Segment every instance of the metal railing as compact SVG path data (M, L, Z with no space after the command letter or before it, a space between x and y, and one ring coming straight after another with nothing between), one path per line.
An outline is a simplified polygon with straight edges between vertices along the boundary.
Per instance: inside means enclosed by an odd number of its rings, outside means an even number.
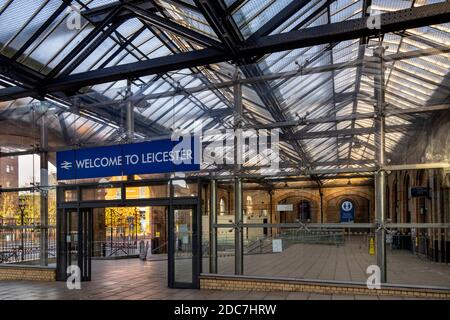
M273 244L272 244L274 237L262 237L251 242L244 246L244 254L258 254L269 253L273 252Z
M138 246L137 242L133 241L130 242L127 241L123 242L108 242L102 243L102 257L118 257L133 256L137 256L139 253Z
M0 264L39 264L41 256L40 237L41 227L36 225L19 226L11 225L0 225ZM48 226L48 245L47 249L49 262L52 263L56 258L56 228L53 226Z
M279 237L282 239L291 243L325 244L336 245L340 245L344 244L345 238L345 232L343 228L341 229L286 229L282 230Z
M406 235L394 234L393 236L392 234L392 239L391 248L394 250L405 250L412 251L412 244L413 244L412 240L411 235Z

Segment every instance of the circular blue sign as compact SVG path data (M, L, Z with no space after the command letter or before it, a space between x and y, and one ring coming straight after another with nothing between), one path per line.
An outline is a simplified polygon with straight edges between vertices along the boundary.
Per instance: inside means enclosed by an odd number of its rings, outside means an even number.
M352 210L353 209L353 205L352 202L348 201L344 201L342 204L342 210L348 212Z

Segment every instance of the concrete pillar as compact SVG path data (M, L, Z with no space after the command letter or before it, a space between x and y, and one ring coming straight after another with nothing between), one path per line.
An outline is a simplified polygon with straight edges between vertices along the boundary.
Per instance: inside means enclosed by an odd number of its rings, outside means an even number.
M43 109L41 114L40 123L40 184L41 188L40 195L40 224L41 228L40 237L40 263L43 267L48 265L48 184L48 132L46 112L46 108Z
M385 164L385 118L384 114L385 98L385 93L384 64L383 60L384 48L380 46L375 51L374 86L375 90L375 101L376 99L375 111L377 115L375 119L375 138L376 156L379 167L383 167ZM384 225L386 218L386 172L381 170L376 174L375 181L375 197L376 223L380 226ZM377 264L381 271L381 282L386 284L387 280L386 246L386 230L383 228L379 228L376 233L376 256Z
M209 227L210 236L209 240L210 242L210 261L209 259L210 268L209 272L213 274L217 273L217 264L218 260L217 253L217 228L213 227L217 222L217 180L211 180L210 187L210 229Z

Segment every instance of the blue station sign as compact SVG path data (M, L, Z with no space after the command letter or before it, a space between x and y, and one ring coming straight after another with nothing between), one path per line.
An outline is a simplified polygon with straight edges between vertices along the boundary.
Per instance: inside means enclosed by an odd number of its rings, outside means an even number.
M196 171L200 170L200 154L201 150L199 140L192 137L190 141L180 141L165 140L91 148L73 150L57 152L56 156L57 164L57 180L69 180L127 175L180 172Z
M340 214L342 224L343 223L345 223L354 222L355 210L353 202L349 200L345 200L341 205Z

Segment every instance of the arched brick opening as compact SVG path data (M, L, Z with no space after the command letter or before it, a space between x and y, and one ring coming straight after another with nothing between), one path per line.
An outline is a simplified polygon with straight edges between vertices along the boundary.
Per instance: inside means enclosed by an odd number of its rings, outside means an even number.
M391 200L390 205L388 210L389 212L389 216L392 222L395 223L399 220L398 215L398 185L397 178L395 178L392 184L391 191Z
M309 208L310 218L309 222L316 223L320 221L320 200L313 196L309 193L303 193L296 191L298 192L289 193L282 196L276 199L275 205L280 203L289 204L293 205L293 212L279 213L277 211L277 221L284 223L293 223L297 220L301 220L299 209L299 207L303 201L303 203L307 202L309 204Z
M407 223L411 223L412 219L411 205L410 202L410 192L411 180L410 176L407 172L404 177L403 188L403 195L402 200L404 205L403 214L403 222Z
M324 215L324 223L340 223L340 216L341 206L344 201L351 201L354 206L354 223L366 223L372 221L373 214L370 209L370 198L366 196L355 194L340 194L328 199L327 202L327 208Z
M415 207L415 215L417 223L426 223L429 215L429 207L428 198L424 197L413 198L413 204ZM429 187L429 182L428 173L424 170L418 170L417 173L417 178L415 186ZM424 234L426 230L422 229L418 231L420 231Z

